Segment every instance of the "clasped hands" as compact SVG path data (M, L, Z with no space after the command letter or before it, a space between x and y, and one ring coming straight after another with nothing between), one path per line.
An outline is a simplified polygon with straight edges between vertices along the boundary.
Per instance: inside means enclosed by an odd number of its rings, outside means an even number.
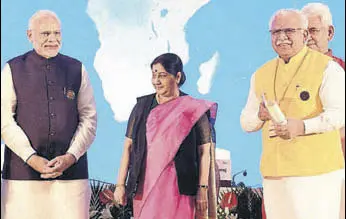
M49 160L36 154L33 155L28 159L27 164L33 168L35 170L41 174L41 178L45 179L49 179L49 178L53 179L58 177L62 175L64 171L74 164L76 162L76 158L71 154L68 153L63 155L55 157L55 158L49 161Z
M298 136L301 136L305 134L305 128L304 123L303 121L298 119L288 118L286 124L279 124L272 122L272 120L268 110L265 106L263 102L262 101L259 108L258 117L259 119L263 121L269 121L269 136L272 137L278 136L283 139L287 140L288 139L292 139Z

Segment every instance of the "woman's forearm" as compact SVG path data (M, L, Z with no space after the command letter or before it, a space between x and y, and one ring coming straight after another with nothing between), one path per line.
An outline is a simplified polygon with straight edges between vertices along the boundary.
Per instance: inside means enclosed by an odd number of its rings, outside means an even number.
M199 156L200 162L199 173L199 185L208 185L209 172L210 166L210 143L208 143L199 146Z
M132 140L130 138L126 138L124 144L124 148L119 169L118 176L117 184L121 184L124 185L126 181L128 171L130 156L132 144Z

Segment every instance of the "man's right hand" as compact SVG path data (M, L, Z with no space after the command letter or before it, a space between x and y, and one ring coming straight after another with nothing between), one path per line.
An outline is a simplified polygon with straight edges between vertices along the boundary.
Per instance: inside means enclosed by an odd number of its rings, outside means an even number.
M46 165L49 161L47 159L36 154L34 154L27 160L27 164L35 170L40 173L47 173L48 167L47 169Z
M266 108L264 102L261 102L260 105L258 114L258 118L263 121L267 121L271 119L268 109Z
M47 159L36 154L34 154L27 160L27 164L42 175L42 174L46 174L46 177L42 177L45 178L55 178L63 174L59 172L56 172L52 173L47 166L47 164L49 161Z

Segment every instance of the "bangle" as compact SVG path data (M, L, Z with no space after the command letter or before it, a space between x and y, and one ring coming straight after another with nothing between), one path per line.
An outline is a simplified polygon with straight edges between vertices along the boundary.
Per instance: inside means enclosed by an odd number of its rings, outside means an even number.
M203 188L208 189L208 185L199 185L196 187L201 188Z
M115 184L116 187L125 187L125 184Z

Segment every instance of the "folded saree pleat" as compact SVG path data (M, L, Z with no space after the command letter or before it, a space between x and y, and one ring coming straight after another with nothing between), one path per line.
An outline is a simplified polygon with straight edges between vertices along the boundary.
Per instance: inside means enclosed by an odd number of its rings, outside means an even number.
M145 170L139 186L141 193L136 195L133 201L134 213L135 219L152 219L156 218L173 219L183 218L190 219L194 219L194 196L180 195L177 180L177 176L174 162L174 158L181 144L192 128L203 114L209 110L216 109L216 104L207 101L194 99L188 96L184 96L163 104L159 105L151 111L148 117L146 125L147 149L147 155L145 161Z

